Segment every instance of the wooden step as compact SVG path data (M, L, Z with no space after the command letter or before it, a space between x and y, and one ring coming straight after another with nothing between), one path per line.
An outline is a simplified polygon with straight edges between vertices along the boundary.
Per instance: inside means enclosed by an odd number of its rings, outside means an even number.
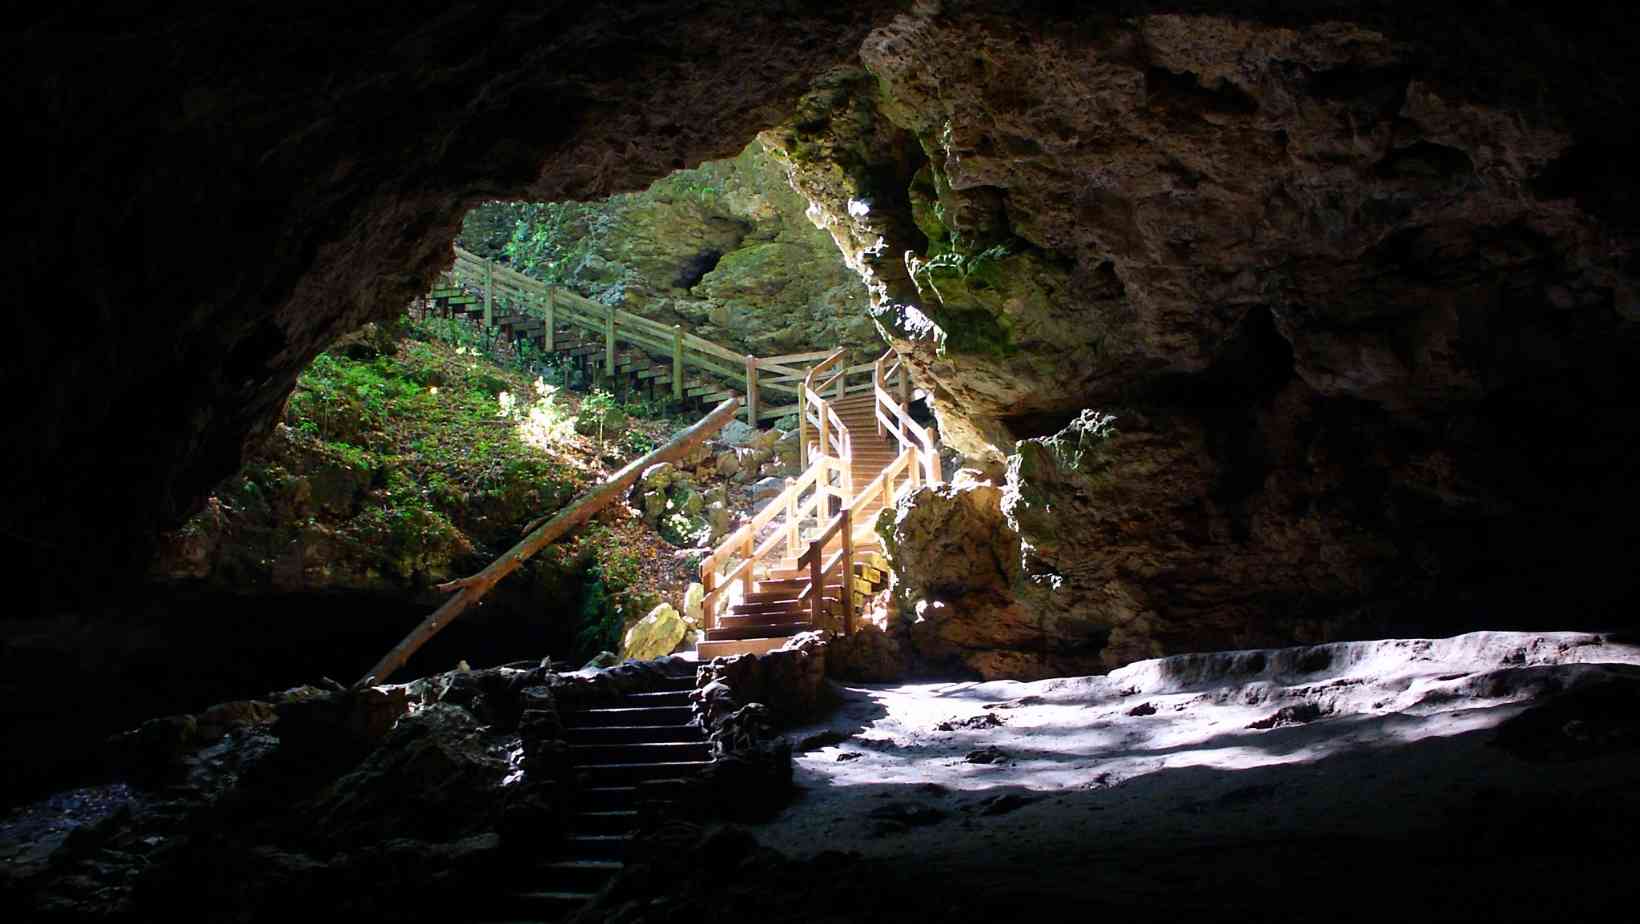
M796 589L789 590L777 589L770 591L761 591L745 594L742 603L746 604L778 602L783 601L796 600L798 593Z
M729 641L762 638L788 637L809 630L812 626L806 621L781 623L751 623L705 630L705 641Z
M793 601L781 610L759 610L751 612L741 612L738 608L732 613L719 616L717 620L717 628L735 628L747 626L777 625L806 622L812 609L806 602L800 603Z

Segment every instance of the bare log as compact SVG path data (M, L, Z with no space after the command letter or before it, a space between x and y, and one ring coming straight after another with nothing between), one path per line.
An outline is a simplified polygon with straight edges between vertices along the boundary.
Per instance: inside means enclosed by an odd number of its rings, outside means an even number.
M518 543L477 574L439 585L439 589L456 593L407 635L355 684L356 689L384 681L402 666L418 649L527 559L575 527L585 522L623 495L650 465L682 458L694 447L719 430L733 418L741 403L741 397L731 396L675 438L624 467L595 489L583 495L555 516L529 531Z

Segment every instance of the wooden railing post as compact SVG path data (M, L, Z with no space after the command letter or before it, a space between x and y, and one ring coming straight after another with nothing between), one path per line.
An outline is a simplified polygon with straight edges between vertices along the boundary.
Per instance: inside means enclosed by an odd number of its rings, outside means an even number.
M816 626L822 625L820 621L822 608L822 569L823 547L816 543L811 546L810 576L811 625Z
M800 538L798 525L797 504L797 492L792 489L797 479L788 476L785 480L787 530L787 557L797 557Z
M713 593L717 588L717 580L716 565L703 569L702 580L705 598L711 603L704 608L703 617L705 623L704 629L716 629L716 618L717 600Z
M898 389L901 408L909 412L910 391L909 370L906 364L902 358L898 372Z
M555 353L556 299L556 288L548 288L545 304L545 322L544 351L548 353Z
M493 325L493 260L486 259L484 263L483 296L483 305L482 322L484 330L488 330Z
M819 407L818 420L819 426L817 444L817 450L822 455L829 455L827 446L828 434L828 416L826 407L823 402Z
M613 380L615 373L615 349L616 309L609 305L606 309L605 338L605 366L607 375Z
M673 325L672 385L672 392L674 400L681 400L684 396L684 367L683 334L681 325Z
M852 532L850 512L846 506L841 513L842 547L842 576L840 598L843 611L843 635L852 634L853 624L853 609L852 605L853 587Z
M806 471L809 464L809 455L807 441L808 420L807 415L807 402L806 398L807 388L805 383L800 382L798 390L799 442L799 469Z
M756 428L758 422L759 413L758 378L758 358L748 353L745 358L746 382L747 423Z
M756 565L754 564L744 570L742 578L743 594L748 595L753 593ZM755 538L749 530L743 544L743 556L747 561L751 561L755 554Z

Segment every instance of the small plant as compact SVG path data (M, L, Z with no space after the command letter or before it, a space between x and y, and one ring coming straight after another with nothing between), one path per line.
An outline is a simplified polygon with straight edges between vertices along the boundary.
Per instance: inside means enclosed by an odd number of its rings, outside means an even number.
M580 414L577 421L577 429L584 432L595 428L600 446L605 442L606 425L617 424L624 415L624 410L613 394L601 389L593 389L581 402Z

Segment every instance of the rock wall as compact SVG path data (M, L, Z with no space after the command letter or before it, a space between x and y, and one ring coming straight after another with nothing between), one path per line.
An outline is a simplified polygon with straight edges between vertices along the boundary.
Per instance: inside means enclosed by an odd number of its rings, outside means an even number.
M942 433L994 487L926 492L899 516L896 567L905 579L907 630L919 656L994 676L1032 676L1203 647L1250 646L1479 625L1596 626L1631 619L1622 601L1637 589L1622 554L1637 538L1631 443L1640 433L1628 357L1640 346L1632 183L1616 166L1633 152L1634 74L1604 31L1612 13L1555 16L1503 7L1483 18L1393 4L1237 15L1132 9L1130 17L1025 13L1013 3L924 3L866 38L859 68L828 71L786 124L765 133L873 293L874 311L933 398ZM1115 415L1114 434L1088 442L1083 412Z
M868 297L858 277L844 266L831 239L807 218L808 201L794 192L782 167L755 140L736 156L668 175L641 192L620 194L595 202L550 204L487 203L468 215L459 241L470 250L500 259L592 298L686 330L741 351L765 356L849 346L864 360L882 351L884 345L867 311ZM540 246L531 247L529 234L544 231ZM515 240L520 244L511 256L506 245Z

